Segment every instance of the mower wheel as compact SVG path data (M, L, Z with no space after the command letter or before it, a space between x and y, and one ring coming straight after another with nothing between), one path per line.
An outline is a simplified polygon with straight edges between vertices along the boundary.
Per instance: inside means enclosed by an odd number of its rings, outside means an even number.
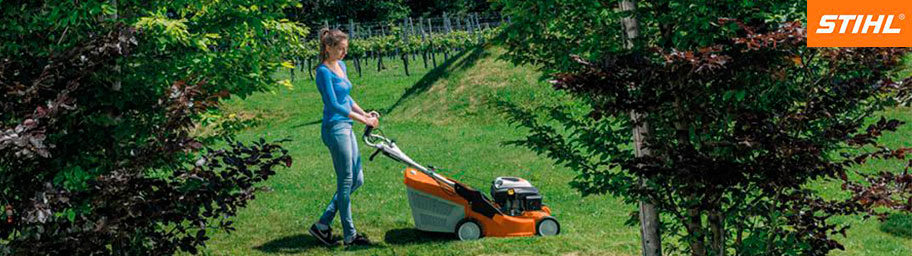
M483 230L480 224L474 220L470 219L464 219L459 222L456 226L455 232L460 240L464 241L480 239L483 235Z
M556 235L560 233L560 225L556 218L548 216L538 221L536 225L536 234L540 236L551 236Z

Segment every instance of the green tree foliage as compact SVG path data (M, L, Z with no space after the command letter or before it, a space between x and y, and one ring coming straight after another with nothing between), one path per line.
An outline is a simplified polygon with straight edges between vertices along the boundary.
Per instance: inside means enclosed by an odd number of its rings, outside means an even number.
M620 12L616 1L524 1L498 0L514 23L506 29L502 41L509 49L508 58L516 62L540 65L556 87L579 101L549 108L530 109L507 104L515 124L530 128L531 136L514 144L526 146L580 173L572 184L585 194L612 193L633 204L642 199L652 202L660 211L666 251L702 255L822 255L842 247L833 237L845 234L846 226L832 223L832 217L866 212L884 218L886 209L909 211L911 175L885 169L861 182L847 178L849 170L871 159L903 159L910 149L885 147L876 141L881 134L895 130L902 122L885 119L866 125L883 108L896 104L896 98L907 98L912 88L909 80L894 81L892 73L902 66L903 49L807 48L803 24L805 1L642 1L635 12ZM634 123L630 118L632 112L642 113L650 129L645 142L652 156L635 158L631 145ZM848 200L825 199L806 186L817 180L841 182L853 196ZM625 47L621 18L633 16L639 20L640 36L631 47ZM648 179L645 189L637 185L638 176Z
M404 17L408 17L411 13L404 0L363 0L347 1L325 0L318 0L316 1L300 1L300 7L290 12L290 17L299 22L310 25L323 25L324 21L331 23L339 23L346 22L350 19L359 22L386 22L400 20Z
M433 1L409 0L405 2L409 7L413 16L430 17L438 17L445 12L451 14L485 13L500 11L495 8L492 8L491 3L486 0L466 0L444 1Z
M0 203L5 209L0 214L0 254L173 254L177 249L193 252L207 240L206 230L216 228L232 229L228 219L254 195L255 183L272 176L274 166L292 164L284 149L264 141L248 145L231 141L231 131L219 133L219 138L203 138L190 135L203 114L218 113L219 100L233 96L244 97L255 92L268 90L279 84L269 74L278 67L307 30L285 19L283 10L296 6L295 1L111 1L0 1L0 89ZM205 144L229 138L227 149L210 149Z
M406 17L439 17L445 12L451 14L485 13L500 11L485 0L465 0L443 1L409 0L363 0L347 1L325 0L302 0L300 7L288 12L290 19L313 26L322 26L326 22L333 24L345 24L350 19L354 21L367 23L376 22L394 22Z
M479 44L483 40L491 40L500 32L500 28L492 28L478 31L482 34L480 38L465 31L455 31L448 33L432 33L423 40L420 35L410 35L404 39L398 27L393 27L391 35L377 36L366 38L351 39L349 45L350 48L346 56L365 58L370 52L377 56L391 56L398 50L399 53L417 54L426 51L434 52L438 51L460 49L466 49ZM293 46L297 49L295 56L302 58L318 58L319 40L309 40L300 44Z

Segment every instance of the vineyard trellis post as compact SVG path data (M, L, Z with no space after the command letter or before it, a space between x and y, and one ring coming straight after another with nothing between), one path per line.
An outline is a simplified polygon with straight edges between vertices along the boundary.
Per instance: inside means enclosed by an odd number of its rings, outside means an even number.
M403 46L408 46L409 42L408 39L409 35L408 24L408 18L404 18L402 23L400 36L401 36L400 40ZM400 49L397 47L399 55L403 62L403 65L406 76L409 76L408 63L409 62L408 55L408 49Z
M465 21L467 25L467 30L469 30L472 37L475 37L476 35L476 31L474 27L474 23L470 21L471 17L472 16L467 16L465 20Z
M474 28L480 32L477 35L479 44L480 43L484 43L484 37L482 31L483 31L481 27L480 22L478 17L478 13L476 12L477 13L473 13L475 24Z
M295 64L292 59L292 68L290 68L290 81L293 82L294 82L295 78L295 74L296 68L294 66Z
M465 27L464 21L464 17L460 18L461 17L458 17L455 19L456 23L456 29L454 30L466 30Z
M413 20L410 16L408 19L408 22L410 30L410 35L414 36L415 34L416 36ZM416 60L416 53L415 49L410 49L409 52L410 57L411 55L412 61L414 61Z
M449 17L445 11L443 15L444 20L443 20L446 31L447 34L452 33L452 25L450 20ZM448 59L449 58L448 53L449 48L444 47L440 47L443 52L444 56L444 60Z
M369 38L374 37L373 31L373 27L372 26L368 26L368 36ZM370 56L370 57L374 57L375 55L376 54L372 51L369 52ZM369 67L369 64L367 64L371 61L366 61L365 63L365 67Z
M424 47L421 52L423 60L423 65L426 70L427 68L427 42L423 19L423 17L419 17L419 25L418 27L421 37L422 44Z
M310 79L312 80L314 79L313 72L312 58L306 58L307 68Z
M447 13L445 11L443 14L443 24L445 28L447 33L450 33L452 29L451 28L449 17Z
M388 22L359 23L349 17L348 22L332 23L325 19L318 23L316 27L342 29L349 33L350 45L356 49L350 56L359 77L363 77L365 68L371 69L370 64L376 57L377 73L389 68L383 64L387 59L394 60L398 57L401 61L406 77L411 75L410 65L417 61L420 55L424 69L428 70L430 66L437 68L437 56L442 53L443 60L450 59L450 53L462 51L475 44L484 44L488 36L485 32L489 29L501 25L505 20L509 22L509 16L488 17L475 12L454 15L445 11L438 16L426 17L404 17L400 20ZM313 80L315 76L313 68L319 61L319 56L310 49L305 48L304 55L292 57L290 61L296 67L289 71L291 81L296 80L299 73L303 75L304 69L308 69L306 78ZM315 44L304 47L317 47Z
M384 55L384 53L380 51L374 54L377 56L377 61L378 59L377 66L377 72L380 72L383 67L383 63L382 62ZM386 34L386 32L385 27L381 25L380 27L381 31L381 36L385 38Z
M353 19L349 18L349 32L351 36L352 39L357 39L360 34L361 33L357 33L355 24L354 23ZM362 74L360 60L360 56L355 54L354 59L354 63L360 79L361 76L362 78Z
M432 61L433 67L435 68L437 67L436 58L436 45L433 44L433 35L434 31L433 26L432 19L428 18L428 29L429 27L428 39L431 45L427 48L430 52L430 57Z

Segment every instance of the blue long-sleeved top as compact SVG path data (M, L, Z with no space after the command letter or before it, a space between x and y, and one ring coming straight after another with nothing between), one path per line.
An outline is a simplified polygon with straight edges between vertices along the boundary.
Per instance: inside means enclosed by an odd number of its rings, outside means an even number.
M347 78L339 77L324 64L320 64L316 69L316 85L322 97L323 106L323 124L327 124L335 122L353 122L348 116L352 109L352 105L354 101L350 96L350 91L352 87L351 83ZM339 63L344 73L348 73L345 64L340 59Z

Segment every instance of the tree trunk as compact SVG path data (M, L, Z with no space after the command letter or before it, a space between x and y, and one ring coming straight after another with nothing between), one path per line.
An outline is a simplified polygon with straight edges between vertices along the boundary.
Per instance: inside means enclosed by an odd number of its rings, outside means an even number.
M685 224L686 228L691 236L690 240L691 254L693 256L706 256L705 240L705 236L703 232L702 215L697 207L698 206L693 206L689 209L687 209L687 218L684 224Z
M718 197L712 197L711 195L715 194L713 190L709 190L703 195L692 193L686 196L688 201L695 202L695 205L688 206L686 219L684 222L688 233L691 237L689 242L691 247L691 255L696 256L703 256L707 255L706 240L707 230L703 224L703 215L701 206L707 206L710 210L708 216L708 221L713 233L711 239L710 248L715 255L721 255L719 250L721 246L717 248L717 244L722 238L722 233L716 229L720 225L719 221L721 217L719 206ZM678 143L677 147L681 150L691 151L694 150L689 136L689 131L685 117L687 112L679 95L674 95L675 118L674 122L675 130L675 136Z
M714 255L719 256L726 256L725 239L724 216L722 216L720 206L716 205L709 213L708 216L708 220L710 228L712 233L711 244L711 248Z
M661 243L659 231L659 223L658 214L653 204L647 200L640 200L639 205L639 218L641 226L641 247L643 256L658 256L662 254L661 249ZM631 118L635 125L633 131L635 146L635 153L637 157L645 157L651 155L650 151L645 144L646 139L649 135L649 127L642 114L632 111ZM625 47L630 48L634 48L636 40L639 35L639 26L636 17L632 16L622 18L621 22L626 33ZM622 0L620 4L621 11L627 11L632 12L636 10L636 4L635 0ZM641 177L640 182L640 186L646 186L646 179Z
M643 256L658 256L662 255L661 250L661 242L659 232L659 223L658 214L653 204L647 200L640 200L639 205L639 219L641 226L641 237L642 241L641 246ZM640 113L635 112L631 112L631 118L635 124L633 131L635 146L635 156L642 157L650 156L651 152L645 145L645 140L649 135L649 129L648 124ZM646 186L646 179L641 177L640 180L640 186Z

